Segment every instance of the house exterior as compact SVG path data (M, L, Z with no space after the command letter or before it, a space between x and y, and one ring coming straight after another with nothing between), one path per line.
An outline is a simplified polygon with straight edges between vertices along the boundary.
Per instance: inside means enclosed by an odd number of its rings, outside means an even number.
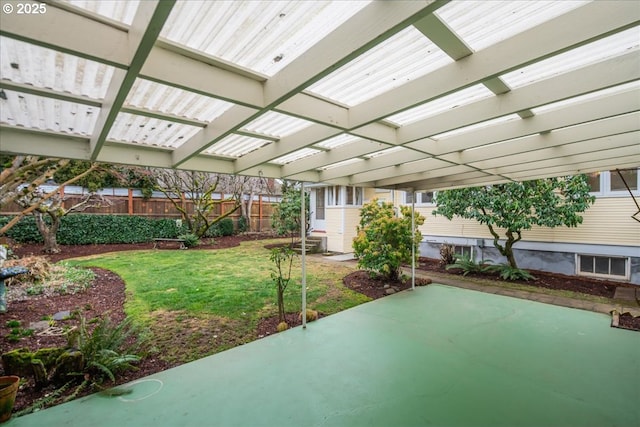
M571 275L581 275L633 283L640 286L640 223L632 217L639 210L617 173L606 171L589 175L596 201L583 215L584 222L577 228L559 227L553 229L538 227L523 231L523 239L514 246L514 253L520 268L548 271ZM411 205L412 192L346 187L311 187L312 235L326 237L326 250L338 252L352 252L351 244L359 221L359 208L365 203L375 198L399 205ZM475 221L456 218L450 221L443 217L431 215L435 208L433 191L415 193L415 209L427 219L420 228L423 237L420 249L420 256L439 258L441 244L454 244L457 253L468 255L477 261L489 260L495 263L507 262L493 246L493 239L486 226ZM640 199L640 178L639 169L622 171L626 182L636 198Z

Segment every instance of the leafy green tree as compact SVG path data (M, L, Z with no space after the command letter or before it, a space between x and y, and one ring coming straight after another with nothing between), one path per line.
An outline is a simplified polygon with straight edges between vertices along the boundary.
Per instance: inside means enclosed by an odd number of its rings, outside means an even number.
M397 217L392 203L380 202L376 198L362 207L360 223L357 229L357 234L353 242L354 253L358 261L359 267L381 275L391 280L399 280L401 264L411 261L413 243L416 257L418 254L418 247L422 237L418 227L424 223L425 218L418 213L414 213L415 233L412 237L412 228L411 211L408 206L401 206L401 216Z
M475 220L487 226L494 240L494 245L502 255L506 257L511 267L518 268L513 252L513 245L522 239L522 230L530 230L533 226L556 227L560 226L575 227L582 223L583 219L581 215L596 199L589 194L590 188L585 174L567 177L543 179L528 181L449 190L438 192L436 196L437 209L433 211L433 215L441 215L451 220L454 216ZM500 241L499 228L503 230L506 238L503 245Z
M284 236L288 235L292 237L299 234L301 227L301 191L298 183L290 182L284 182L282 189L283 193L281 201L275 208L272 217L272 226L278 235ZM310 198L308 194L305 194L305 230L308 231L310 224L310 215L309 211L310 203Z

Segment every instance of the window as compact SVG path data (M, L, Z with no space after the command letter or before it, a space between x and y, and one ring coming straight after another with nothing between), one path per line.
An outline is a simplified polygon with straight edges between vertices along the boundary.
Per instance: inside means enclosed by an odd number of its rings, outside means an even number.
M578 274L582 275L601 276L626 279L628 275L627 267L628 265L628 258L591 255L578 255Z
M595 172L587 174L588 180L591 190L591 192L596 193L600 193L601 191L601 173L599 172Z
M342 205L353 206L358 206L363 204L363 188L359 187L343 186L332 186L327 188L327 205L332 206L338 206Z
M591 192L605 197L618 196L628 196L628 191L624 183L626 182L630 190L637 195L640 184L638 169L628 169L620 170L620 174L616 171L608 171L591 173L587 174L589 184L591 188Z
M465 246L455 245L454 248L454 252L457 256L471 259L472 257L472 248L469 246Z
M416 195L415 204L434 204L434 192L418 192L420 193L415 193ZM405 192L405 204L411 204L413 199L413 192Z
M610 171L610 191L628 191L621 177L621 175L631 191L638 190L638 169L627 169L625 170L620 170L620 174L616 171Z
M325 188L316 188L315 191L315 202L316 200L315 206L316 210L315 215L316 219L321 220L325 219Z

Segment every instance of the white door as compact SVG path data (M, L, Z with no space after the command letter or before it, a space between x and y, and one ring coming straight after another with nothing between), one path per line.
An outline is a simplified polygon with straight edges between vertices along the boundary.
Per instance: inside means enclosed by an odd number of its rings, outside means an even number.
M326 231L325 212L325 190L327 190L323 187L321 188L315 188L311 190L310 197L311 221L311 225L312 231Z

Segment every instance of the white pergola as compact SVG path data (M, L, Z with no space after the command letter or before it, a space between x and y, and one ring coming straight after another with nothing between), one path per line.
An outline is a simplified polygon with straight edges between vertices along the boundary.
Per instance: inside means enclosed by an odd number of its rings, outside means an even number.
M415 190L434 190L640 166L640 2L633 0L609 1L278 1L165 1L0 1L0 151L137 165L292 179L329 184Z

